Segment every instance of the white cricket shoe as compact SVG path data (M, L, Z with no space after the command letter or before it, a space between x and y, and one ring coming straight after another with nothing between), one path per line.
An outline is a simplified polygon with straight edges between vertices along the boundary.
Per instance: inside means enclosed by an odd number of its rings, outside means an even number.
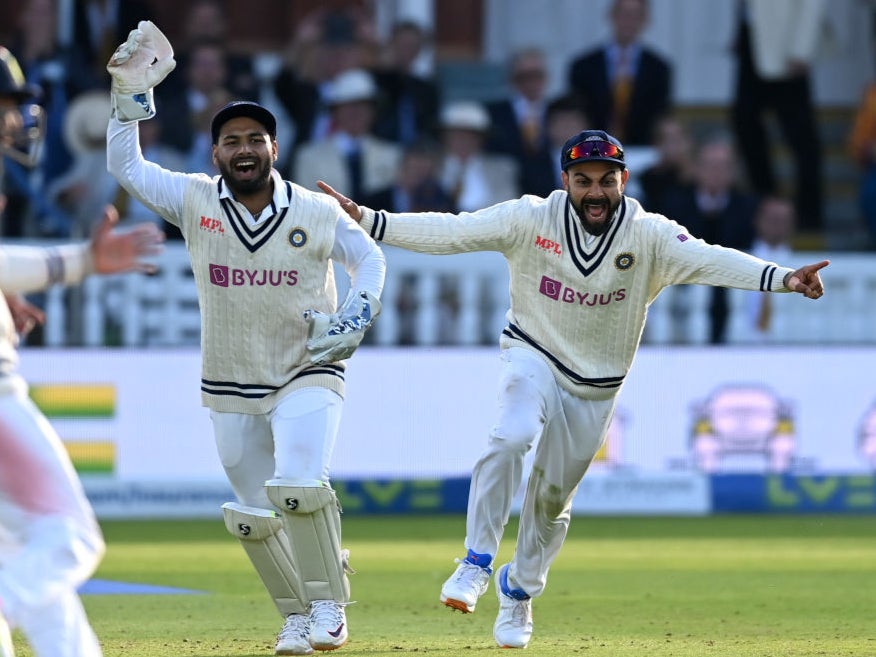
M348 641L348 631L344 605L331 600L316 600L311 603L310 618L310 644L314 649L322 651L334 650L343 646Z
M313 653L313 649L309 642L310 630L310 624L308 615L298 614L291 614L286 617L284 625L279 634L275 648L275 655L308 655Z
M494 638L499 646L505 648L526 648L531 637L533 629L531 598L521 589L510 589L508 584L507 573L509 565L505 564L496 571L496 577L495 586L499 603L499 608L496 621L494 625Z
M440 600L444 605L466 613L471 613L475 611L477 601L487 590L489 583L491 571L481 566L470 563L465 560L457 560L458 565L455 571L441 588Z

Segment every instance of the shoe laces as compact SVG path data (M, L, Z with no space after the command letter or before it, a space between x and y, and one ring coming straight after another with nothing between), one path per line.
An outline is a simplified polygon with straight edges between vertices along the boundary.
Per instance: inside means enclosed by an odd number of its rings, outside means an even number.
M312 602L311 611L311 618L314 623L323 626L337 627L344 622L343 604L330 600L319 600Z
M515 625L523 627L527 625L531 617L531 599L520 601L508 598L514 602L511 609L511 620Z
M307 616L299 614L291 614L287 616L283 626L277 638L282 640L300 638L308 639L310 633L309 624L309 620Z
M458 583L465 586L481 586L485 575L489 574L485 569L480 566L469 563L461 559L456 559L456 563L460 565L457 569L455 578Z

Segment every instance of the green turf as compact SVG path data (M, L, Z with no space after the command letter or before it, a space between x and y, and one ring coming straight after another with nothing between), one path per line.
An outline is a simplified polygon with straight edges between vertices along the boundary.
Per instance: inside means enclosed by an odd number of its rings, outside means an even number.
M535 633L526 656L559 655L662 657L831 657L876 655L876 519L871 516L812 517L726 516L710 518L574 518L568 542L553 567L545 595L534 601ZM83 596L107 657L257 656L273 654L273 640L281 622L243 552L217 521L105 522L108 553L98 573L99 578L190 588L206 592L195 596ZM463 517L348 517L344 519L345 545L352 549L352 564L359 572L351 578L354 603L348 610L351 640L337 655L379 656L421 654L437 657L496 655L491 631L497 604L492 587L472 616L451 612L437 602L439 589L462 549ZM511 522L498 560L508 558L516 525ZM18 655L30 656L22 645Z

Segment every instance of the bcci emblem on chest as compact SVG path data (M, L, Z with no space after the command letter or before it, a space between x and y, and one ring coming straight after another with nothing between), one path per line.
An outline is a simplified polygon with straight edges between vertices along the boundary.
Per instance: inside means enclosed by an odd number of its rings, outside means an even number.
M297 248L301 247L305 245L308 239L307 234L303 228L297 227L292 229L289 235L289 242L293 247Z

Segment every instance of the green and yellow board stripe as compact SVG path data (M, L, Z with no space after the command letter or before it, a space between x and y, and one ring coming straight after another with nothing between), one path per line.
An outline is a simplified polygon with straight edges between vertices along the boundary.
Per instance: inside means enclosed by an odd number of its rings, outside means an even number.
M110 384L47 384L43 385L32 385L30 389L30 396L33 401L48 418L84 418L107 419L115 417L116 395L115 385Z
M116 447L111 440L100 440L98 441L64 441L64 445L77 472L92 474L111 474L114 470Z

